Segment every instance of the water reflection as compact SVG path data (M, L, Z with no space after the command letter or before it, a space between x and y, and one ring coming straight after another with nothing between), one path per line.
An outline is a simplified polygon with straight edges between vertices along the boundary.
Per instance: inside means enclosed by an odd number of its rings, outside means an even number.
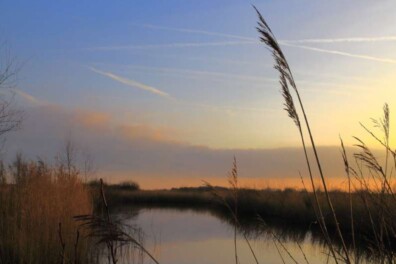
M202 264L235 263L233 234L234 229L226 217L203 211L168 209L123 208L114 214L126 224L132 226L139 226L145 236L140 238L147 249L163 264ZM312 232L293 227L287 227L271 223L270 228L262 226L257 222L245 220L237 237L237 252L240 263L256 263L242 234L246 234L258 259L259 263L282 263L282 256L286 263L294 263L289 254L299 263L306 263L305 256L310 263L335 263L330 258L328 261L328 251L321 240ZM120 263L151 263L149 259L135 252L129 252ZM274 243L278 238L281 243Z

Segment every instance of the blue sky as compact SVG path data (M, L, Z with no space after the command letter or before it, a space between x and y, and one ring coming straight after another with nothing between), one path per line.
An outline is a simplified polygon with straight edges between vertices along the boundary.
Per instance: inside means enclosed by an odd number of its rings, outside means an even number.
M21 66L15 90L21 107L37 114L55 108L62 113L89 115L93 123L104 122L109 128L132 127L131 136L146 134L173 144L214 149L268 149L282 147L299 147L299 139L292 121L287 118L279 90L276 72L272 68L272 59L267 49L258 42L258 35L255 29L257 18L251 4L257 5L282 45L300 87L318 144L326 146L337 146L339 133L344 136L348 145L352 144L351 136L361 133L358 121L369 122L369 117L379 116L383 103L388 102L392 108L395 95L396 71L396 6L393 1L241 1L232 0L204 1L165 1L137 0L133 1L6 1L0 2L0 35L3 43ZM12 148L22 148L29 139L20 134ZM61 140L67 133L61 134L52 136ZM64 131L73 131L73 124L68 128L64 126Z

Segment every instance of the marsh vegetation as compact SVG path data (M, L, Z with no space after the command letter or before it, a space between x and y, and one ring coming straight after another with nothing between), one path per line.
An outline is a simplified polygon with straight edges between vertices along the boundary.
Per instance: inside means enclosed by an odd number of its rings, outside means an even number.
M234 246L230 254L235 256L234 261L238 263L238 253L237 236L241 236L248 246L254 262L260 262L256 255L257 248L251 247L250 239L265 234L273 238L282 261L286 259L297 262L284 244L285 240L273 230L294 230L298 237L304 237L308 233L323 245L329 258L335 263L361 263L369 261L376 263L394 263L396 248L396 200L394 178L396 167L396 152L390 147L390 111L388 105L384 105L382 118L373 119L373 128L363 125L362 129L383 148L384 159L380 160L373 154L373 150L360 138L356 138L356 150L351 161L340 139L340 160L345 166L345 178L348 183L347 190L330 190L327 185L327 178L322 169L321 160L317 152L314 138L302 98L285 55L263 16L256 9L259 20L257 29L261 40L273 55L275 68L279 75L279 81L284 101L284 108L296 127L300 138L308 172L307 181L300 190L290 189L279 190L271 189L262 190L241 188L238 184L238 169L236 158L231 169L228 188L207 185L203 187L153 191L141 190L138 184L132 181L114 185L105 185L102 180L87 183L84 173L73 162L70 145L67 145L65 159L49 164L40 159L36 161L26 160L20 154L9 164L0 163L0 263L94 263L101 262L118 263L122 256L124 246L131 246L132 250L137 249L152 262L159 263L143 245L138 228L129 228L112 213L122 208L137 210L143 208L166 208L189 209L201 212L208 212L232 226ZM0 104L0 112L5 113L0 121L0 135L14 130L21 122L6 100ZM11 76L6 70L0 77L0 85ZM309 262L303 253L305 261Z
M26 161L19 154L11 165L7 167L1 162L1 171L3 179L8 178L10 182L3 181L0 185L0 263L43 263L43 259L48 263L85 263L90 259L89 253L90 241L85 238L85 232L79 228L73 219L74 215L93 213L92 198L90 191L80 179L78 170L73 167L69 170L65 165L51 166L42 161Z

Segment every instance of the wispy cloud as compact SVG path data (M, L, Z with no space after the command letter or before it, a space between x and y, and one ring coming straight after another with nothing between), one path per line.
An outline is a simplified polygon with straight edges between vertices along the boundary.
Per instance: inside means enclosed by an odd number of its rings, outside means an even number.
M18 89L12 89L11 91L15 93L17 95L21 97L22 99L35 106L42 105L46 104L47 103L25 92Z
M349 57L362 59L380 62L387 63L396 64L396 60L395 59L385 58L376 57L363 54L356 54L345 52L335 50L331 50L313 47L309 46L297 45L284 42L280 42L278 43L284 46L294 47L302 49L314 51L318 52L331 54Z
M169 98L173 99L169 94L151 86L138 82L134 80L128 79L109 72L102 71L92 67L88 68L94 72L107 77L111 79L126 85L132 87L147 91L154 94L162 97Z
M182 28L166 27L154 25L146 24L142 25L147 28L155 29L172 31L188 33L204 35L216 36L223 37L231 38L235 39L252 41L256 41L256 39L254 38L241 36L237 35L214 32L202 30L188 29Z
M208 71L202 71L190 69L169 68L165 67L151 67L139 65L122 65L122 67L126 67L129 71L142 71L150 73L161 74L168 76L172 76L176 75L185 78L191 78L198 79L202 80L202 77L211 78L222 81L222 80L229 81L229 80L236 81L241 81L245 83L250 82L252 87L258 84L262 87L263 83L267 83L274 84L278 83L278 79L274 78L268 78L260 76L228 73ZM303 84L308 87L314 87L318 88L322 87L326 89L308 89L307 92L334 93L338 93L347 89L351 91L356 90L362 91L362 87L360 85L345 83L344 81L340 82L328 82L308 81L303 78L297 82ZM367 82L369 80L365 79L363 80ZM100 64L103 65L108 65L106 64ZM258 111L262 111L261 109Z
M200 76L207 75L217 77L230 78L230 77L248 80L261 81L266 81L277 82L277 79L268 79L254 76L236 75L223 73L199 71L189 70L173 69L165 68L149 67L133 65L130 65L127 67L132 68L141 69L153 71L153 70L160 71L168 73L189 74ZM260 112L275 111L272 109L256 108L214 105L183 101L184 100L174 100L174 102L181 105L185 105L191 107L195 107L204 108L217 111L237 111ZM127 79L119 76L112 73L99 70L93 67L89 67L89 69L96 73L100 74L109 78L127 85L146 90L159 95L174 99L170 95L155 88L144 84L139 83L133 80Z
M383 42L396 41L396 36L383 36L379 37L359 37L339 38L317 38L307 39L287 40L282 40L283 42L292 43L334 43L363 42Z
M194 107L205 108L210 110L228 112L232 111L239 112L249 112L268 113L268 112L272 113L277 112L281 112L281 110L273 108L264 108L244 107L231 106L217 105L213 105L201 103L186 102L182 102L180 103L185 104Z
M379 37L361 37L339 38L314 38L310 39L290 40L279 40L280 45L292 47L324 53L355 58L369 60L378 62L395 64L396 60L389 58L381 58L364 54L357 54L345 52L334 50L325 49L301 45L297 45L300 43L332 43L355 42L375 42L392 41L396 41L396 36L381 36ZM187 33L216 36L224 37L241 40L245 40L244 44L250 44L257 43L258 40L255 38L248 37L230 34L227 34L202 30L188 29L184 28L162 27L164 26L147 25L147 24L143 27L155 29L175 31ZM240 43L236 42L235 45L239 45L243 43Z
M279 41L290 43L331 43L354 42L383 42L396 41L396 36L380 36L376 37L356 37L334 38L313 38L289 40L285 39ZM203 30L181 28L167 27L148 24L144 24L143 27L151 29L165 30L170 31L174 31L178 32L196 34L223 37L241 40L255 41L258 39L251 37L243 36L231 34L222 33Z
M340 96L338 95L347 96L351 96L354 94L353 91L347 90L333 89L329 89L323 90L325 89L309 88L301 88L301 90L305 92L322 94L325 93L331 95L335 95Z
M233 46L246 45L259 44L257 43L259 42L250 40L251 41L231 41L209 42L202 42L182 43L178 43L158 44L136 45L113 46L109 46L97 47L89 48L89 50L122 50L147 49L170 48L185 48L202 47L225 46Z
M175 74L185 76L190 76L200 78L204 76L207 77L211 77L219 79L227 79L225 80L234 79L243 81L262 82L266 82L277 83L279 79L273 78L267 78L259 76L239 74L219 72L209 71L203 71L187 69L168 68L162 67L151 67L136 65L128 65L127 67L131 69L144 70L152 72L153 71L170 74Z
M126 67L131 70L141 70L149 72L156 72L156 74L161 73L167 75L176 75L184 77L199 78L205 77L214 78L220 80L233 80L247 82L251 82L253 85L258 83L261 85L264 83L278 83L279 80L275 78L269 78L258 76L252 75L234 74L221 72L205 71L200 71L188 69L167 68L161 67L150 67L138 65L127 65ZM331 93L346 89L351 90L362 90L362 87L358 85L345 84L345 82L338 83L336 82L321 82L315 81L301 80L297 82L307 85L318 87L326 87L326 89L310 90L312 92Z

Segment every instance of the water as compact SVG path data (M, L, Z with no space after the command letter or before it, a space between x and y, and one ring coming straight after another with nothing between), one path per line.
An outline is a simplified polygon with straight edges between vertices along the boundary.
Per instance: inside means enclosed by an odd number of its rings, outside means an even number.
M132 226L139 227L141 231L139 236L146 249L151 252L160 263L165 264L212 264L235 263L234 236L234 229L232 225L206 212L198 212L190 210L160 209L142 209L138 210L125 209L115 215L126 224ZM247 235L259 263L282 263L282 257L286 263L294 263L293 258L299 263L306 263L305 256L309 263L326 263L328 252L324 246L313 239L309 232L295 234L278 230L268 230L264 232L251 232ZM240 263L256 263L243 235L240 232L237 236L237 255ZM152 263L148 257L144 257L136 251L130 250L119 263ZM276 243L278 238L283 243ZM333 263L330 259L329 263Z

